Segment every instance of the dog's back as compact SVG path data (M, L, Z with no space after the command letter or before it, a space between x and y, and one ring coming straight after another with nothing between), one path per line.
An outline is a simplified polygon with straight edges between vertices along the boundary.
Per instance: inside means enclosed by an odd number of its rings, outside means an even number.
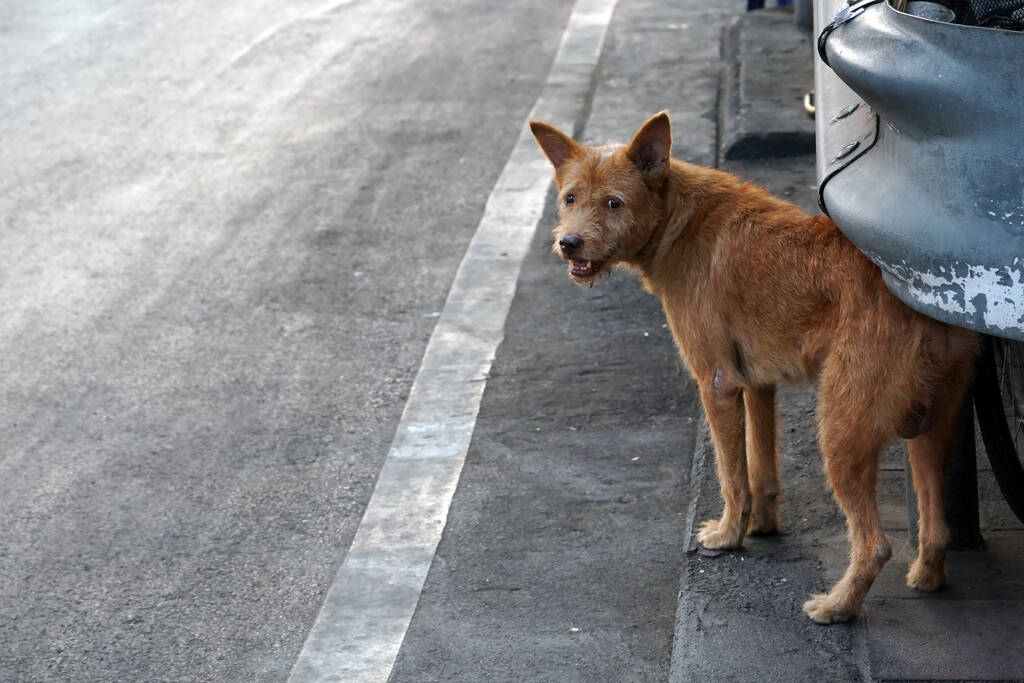
M975 333L941 324L910 309L887 290L880 269L863 255L825 215L810 216L798 208L730 174L672 160L668 190L680 198L649 263L639 269L646 288L662 296L669 318L679 322L673 329L685 355L696 356L697 349L711 344L730 347L737 381L744 384L769 384L817 379L830 353L855 354L862 349L861 370L889 383L912 375L915 380L905 390L919 398L934 394L937 375L964 355L972 357L978 340Z

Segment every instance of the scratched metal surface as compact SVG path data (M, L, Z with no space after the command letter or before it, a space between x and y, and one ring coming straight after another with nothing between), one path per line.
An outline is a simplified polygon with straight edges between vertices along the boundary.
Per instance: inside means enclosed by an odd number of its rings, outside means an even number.
M873 5L836 29L825 42L829 65L817 63L819 182L826 179L822 194L825 208L849 238L883 269L889 289L913 308L950 323L1007 338L1024 340L1024 163L1024 120L1018 114L1024 106L1024 89L1018 84L1020 56L1024 55L1024 33L931 21L895 11L884 2ZM821 0L818 6L819 23L834 14L843 1ZM858 100L864 103L848 124L836 120L838 113ZM837 160L843 149L855 142L860 144L846 159ZM877 114L877 141L869 134ZM829 175L845 161L842 171Z

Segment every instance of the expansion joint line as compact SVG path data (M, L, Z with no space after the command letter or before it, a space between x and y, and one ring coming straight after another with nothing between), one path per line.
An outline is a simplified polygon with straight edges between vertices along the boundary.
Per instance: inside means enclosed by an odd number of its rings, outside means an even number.
M490 366L500 341L522 263L542 215L550 181L549 164L535 144L524 121L514 149L490 195L482 217L457 272L443 310L430 339L372 495L359 526L288 680L294 683L317 681L387 681L416 607L439 541L468 450ZM617 0L576 0L545 85L529 116L570 131L585 119L596 68Z

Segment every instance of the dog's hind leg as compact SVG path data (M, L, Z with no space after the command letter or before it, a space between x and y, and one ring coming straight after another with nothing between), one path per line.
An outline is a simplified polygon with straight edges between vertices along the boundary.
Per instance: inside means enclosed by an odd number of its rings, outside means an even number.
M906 579L907 585L918 590L934 591L945 583L945 549L949 539L949 533L944 516L943 496L945 467L951 454L958 414L965 394L970 369L965 360L959 372L954 370L941 383L944 390L933 411L934 424L931 430L906 442L912 471L914 488L917 494L919 523L918 540L918 556L910 566Z
M751 498L748 478L745 442L743 391L738 386L727 384L720 369L712 382L699 381L701 398L708 421L714 446L719 483L724 506L720 520L705 520L698 534L698 539L706 548L717 549L735 548L740 546L748 526L751 507Z
M943 491L945 462L948 455L949 442L944 425L938 425L930 431L907 442L908 455L912 469L913 483L918 500L919 529L918 534L918 555L910 567L905 580L909 587L926 591L934 591L941 587L946 579L945 567L946 545L950 537L943 513Z
M745 387L743 393L746 412L746 449L752 504L749 534L769 534L778 531L777 500L781 489L778 468L778 454L776 434L775 386Z
M847 387L839 388L823 376L819 412L819 435L826 473L836 499L846 516L851 548L850 563L844 575L828 594L812 596L803 606L805 613L818 623L832 623L846 621L855 615L876 577L891 555L891 547L882 528L876 502L876 486L880 450L889 435L884 429L874 423L871 407L855 400L862 394Z

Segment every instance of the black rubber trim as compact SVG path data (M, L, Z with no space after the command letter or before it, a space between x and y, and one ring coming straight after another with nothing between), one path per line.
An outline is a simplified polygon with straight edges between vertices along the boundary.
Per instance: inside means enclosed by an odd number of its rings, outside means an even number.
M824 214L831 217L825 203L824 193L827 183L834 177L868 152L874 147L878 140L880 131L880 119L877 113L873 114L875 121L875 129L873 138L870 144L865 147L857 154L824 177L818 188L818 201L819 207Z
M817 41L817 47L818 53L823 63L830 66L825 47L828 38L831 34L839 25L833 19L822 31L819 35ZM848 7L851 16L846 21L853 19L861 13L869 6L882 2L882 0L862 0Z
M817 39L817 50L820 58L823 63L831 68L825 48L827 39L836 28L835 22L833 21L826 26L819 35Z

